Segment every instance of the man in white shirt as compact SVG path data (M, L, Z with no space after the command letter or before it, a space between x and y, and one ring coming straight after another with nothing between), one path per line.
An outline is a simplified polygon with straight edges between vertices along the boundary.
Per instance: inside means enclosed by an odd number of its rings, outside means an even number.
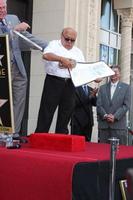
M58 133L62 133L67 134L68 130L67 126L69 122L74 106L75 96L75 89L71 79L70 76L69 70L71 70L75 65L74 61L84 61L84 57L83 54L80 49L75 46L74 45L77 36L77 32L72 28L68 27L64 28L61 34L61 39L59 40L52 40L44 51L43 58L44 59L46 60L45 65L46 73L46 77L43 90L41 102L39 111L37 127L35 131L36 132L48 132L53 118L54 113L58 105L58 113L56 127L55 132Z

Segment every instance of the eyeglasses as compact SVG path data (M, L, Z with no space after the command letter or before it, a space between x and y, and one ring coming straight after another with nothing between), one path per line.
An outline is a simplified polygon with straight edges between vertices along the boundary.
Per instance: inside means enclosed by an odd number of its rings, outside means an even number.
M69 41L73 43L75 42L75 39L69 38L64 36L63 32L62 34L64 38L65 40L65 41L69 42Z

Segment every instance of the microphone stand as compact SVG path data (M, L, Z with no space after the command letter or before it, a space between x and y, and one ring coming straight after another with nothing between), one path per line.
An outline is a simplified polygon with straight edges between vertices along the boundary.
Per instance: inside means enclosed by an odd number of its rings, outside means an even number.
M116 152L118 148L119 143L119 139L118 139L114 137L109 139L111 144L110 155L110 169L109 173L110 171L109 176L110 174L109 181L109 200L114 200L115 194L115 179L116 163Z

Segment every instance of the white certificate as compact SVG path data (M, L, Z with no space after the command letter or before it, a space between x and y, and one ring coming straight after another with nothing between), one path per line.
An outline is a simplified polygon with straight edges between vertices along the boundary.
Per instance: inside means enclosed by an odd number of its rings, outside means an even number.
M75 69L74 67L71 71L70 69L70 73L74 86L75 84L75 87L83 85L93 81L99 78L102 78L110 76L114 74L114 71L106 64L104 63L106 62L101 61L100 62L92 63L77 63Z

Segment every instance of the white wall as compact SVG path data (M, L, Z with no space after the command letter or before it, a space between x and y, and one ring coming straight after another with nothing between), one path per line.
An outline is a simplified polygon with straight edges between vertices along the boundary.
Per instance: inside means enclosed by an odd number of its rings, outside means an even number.
M61 33L63 26L64 28L64 0L33 0L33 26L32 33L38 37L44 40L49 41L54 39L58 39L60 36L60 31ZM36 126L39 107L42 90L45 77L45 71L42 59L42 53L38 51L33 51L31 57L31 67L30 88L30 92L29 107L28 128L28 134L33 133L36 127ZM55 122L54 122L51 130L53 130Z

